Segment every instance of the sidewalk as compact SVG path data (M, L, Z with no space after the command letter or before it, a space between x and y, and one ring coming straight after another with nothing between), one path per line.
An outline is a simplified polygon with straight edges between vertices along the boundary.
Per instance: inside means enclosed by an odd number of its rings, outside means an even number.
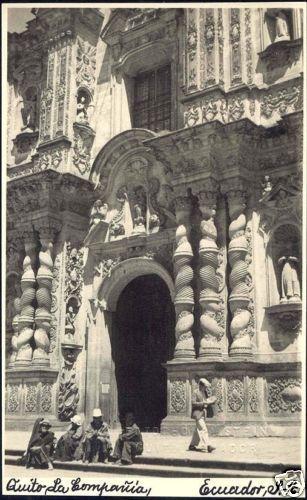
M301 440L297 438L270 437L264 438L212 437L211 444L217 448L212 454L195 452L191 452L187 450L190 441L190 437L184 436L172 436L153 433L143 433L144 447L143 458L148 457L160 459L186 459L202 461L211 460L230 462L244 462L248 463L252 462L272 464L278 463L291 464L301 464ZM30 436L30 432L13 431L6 431L4 439L4 450L25 450ZM119 433L111 430L111 440L114 444ZM56 437L59 438L62 433L56 432Z

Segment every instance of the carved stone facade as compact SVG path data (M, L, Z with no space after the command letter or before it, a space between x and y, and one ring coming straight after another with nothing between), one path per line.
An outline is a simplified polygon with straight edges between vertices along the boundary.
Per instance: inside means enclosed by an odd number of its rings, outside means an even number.
M211 421L213 433L236 436L236 425L250 435L285 435L290 425L292 434L299 433L301 402L300 390L303 282L302 223L303 102L301 9L289 7L289 27L280 10L235 5L228 7L122 9L37 8L25 31L8 35L7 247L6 252L7 313L6 330L7 387L6 408L9 427L30 426L38 413L48 414L51 420L65 423L77 412L89 420L93 408L100 406L112 425L118 425L118 415L132 405L143 428L192 429L192 394L201 376L208 378L217 399Z

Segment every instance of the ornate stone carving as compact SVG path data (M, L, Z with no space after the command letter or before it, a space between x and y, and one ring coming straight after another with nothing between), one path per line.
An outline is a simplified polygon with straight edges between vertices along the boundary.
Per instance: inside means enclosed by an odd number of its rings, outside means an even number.
M205 67L206 77L206 84L207 86L215 84L215 53L214 49L215 39L215 30L214 13L214 9L206 8L205 12L206 14L205 28L204 33L205 51L206 63Z
M113 269L122 259L120 256L116 258L106 258L102 260L94 267L93 288L93 292L92 297L97 306L98 304L98 294L104 280L110 277ZM129 258L129 254L127 257Z
M28 413L37 413L38 392L38 387L36 383L32 383L30 384L26 384L25 387L25 412Z
M73 159L73 163L77 168L82 175L86 174L90 170L91 162L91 150L94 138L94 134L91 128L87 125L83 124L85 125L79 124L74 124L74 135L73 152L74 150Z
M57 328L57 319L56 315L58 308L57 292L59 285L61 257L59 253L54 260L53 273L52 285L51 292L51 310L50 308L51 318L49 336L50 339L49 352L53 352L56 346Z
M192 249L188 240L189 230L189 216L191 208L189 199L185 197L179 197L175 200L176 206L176 216L178 224L176 232L176 247L173 256L175 280L175 288L176 292L174 301L176 314L176 329L175 327L176 342L174 358L195 358L194 340L191 329L194 322L193 310L194 306L194 294L191 286L191 282L193 278L193 270L191 266L191 262L193 255Z
M251 84L253 80L253 71L252 50L251 27L251 10L250 8L246 8L244 12L245 35L245 53L246 60L245 62L246 70L247 84Z
M224 60L223 62L224 44L223 23L223 11L222 9L218 9L218 19L217 30L218 42L219 64L219 81L222 85L224 82Z
M244 387L243 378L236 378L232 377L227 380L227 396L228 410L232 412L238 412L243 411L244 407Z
M234 85L241 83L242 78L241 73L241 50L240 46L241 42L240 16L240 9L236 8L234 9L230 9L230 34L231 56L231 84Z
M230 349L229 356L251 356L251 340L247 328L251 318L251 314L248 308L250 303L250 289L247 280L249 274L246 259L248 252L248 244L245 233L246 225L246 216L244 212L246 207L245 198L245 192L239 190L227 192L230 220L229 233L230 241L228 250L228 254L231 270L229 281L231 290L229 298L229 303L232 317L230 329L233 340Z
M76 381L76 360L80 350L76 348L64 347L62 349L64 359L64 363L61 372L60 379L58 403L58 416L61 421L69 421L71 417L77 413L77 408L79 400L79 390Z
M35 275L32 267L33 251L35 248L36 244L31 233L24 232L25 245L26 255L23 262L23 274L21 280L21 288L22 292L21 301L21 311L18 322L18 329L19 333L17 341L17 350L18 348L15 364L22 365L26 365L30 363L32 359L32 354L33 350L30 342L33 338L34 308L33 304L35 297Z
M269 413L277 415L285 412L289 414L297 413L301 411L301 380L293 377L281 377L279 378L275 378L267 381L268 385L268 399Z
M67 243L66 250L65 280L65 285L64 298L66 305L65 328L65 334L69 336L70 342L75 332L74 323L81 304L81 293L83 285L83 256L84 250L72 247L71 243Z
M257 387L257 378L252 376L249 380L248 387L248 404L249 412L252 413L259 413L259 397Z
M272 117L273 113L277 113L281 115L287 114L298 110L302 108L302 87L299 85L295 85L292 87L288 87L279 91L275 93L271 93L264 95L262 100L260 109L261 115L268 119Z
M224 331L219 325L216 319L216 314L221 308L221 301L218 293L220 286L219 280L217 276L217 269L219 265L219 251L216 242L217 236L217 232L214 220L216 209L217 185L213 180L206 182L207 190L199 192L199 206L202 213L201 231L202 235L199 247L200 263L200 301L202 312L200 321L202 332L202 337L200 343L199 357L221 357L222 354L220 345L218 343L222 338Z
M174 414L181 413L185 413L186 409L186 395L185 380L172 380L170 384L170 413Z
M78 37L77 44L77 57L76 78L76 82L78 87L82 85L92 90L94 86L96 75L96 47L91 46L89 43L82 40Z
M187 109L184 113L184 121L185 127L191 127L199 123L200 115L200 111L198 107L194 104L190 105L189 105Z
M19 385L17 384L9 384L7 388L8 390L8 398L7 407L8 413L18 413L20 408L19 397Z
M213 121L216 117L218 113L218 109L217 102L216 102L211 99L212 100L207 100L205 101L202 109L203 117L203 121L205 122L209 121Z
M191 20L188 27L187 38L186 48L189 60L192 61L195 59L197 48L197 41L198 37L196 25L194 20Z
M53 248L53 241L55 233L59 228L55 226L44 226L39 227L41 245L41 249L39 253L39 266L37 276L38 289L36 293L37 306L38 306L35 312L35 319L36 329L34 334L34 338L36 346L33 355L33 363L47 366L50 364L49 353L50 339L49 341L50 323L52 318L51 314L52 296L51 292L52 288L53 272L53 260L52 256Z
M244 103L241 97L238 96L231 99L230 99L228 107L228 111L229 121L236 121L240 119L244 114Z
M43 413L50 413L52 410L52 384L48 383L43 383L41 388L40 407L40 411Z
M14 366L16 359L18 351L18 331L19 319L21 311L21 299L19 298L15 298L14 303L15 314L12 323L13 328L13 332L11 340L11 348L12 350L10 358L9 367L11 368Z

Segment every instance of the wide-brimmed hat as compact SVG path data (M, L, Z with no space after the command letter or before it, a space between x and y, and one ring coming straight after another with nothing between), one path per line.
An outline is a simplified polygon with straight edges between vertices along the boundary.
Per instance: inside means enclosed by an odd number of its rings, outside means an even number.
M82 425L82 421L80 416L78 415L73 416L71 419L70 419L72 423L77 424L75 425L80 426Z
M45 419L41 421L39 425L42 426L50 427L52 426L48 420Z
M210 389L211 387L211 383L205 378L200 378L199 380L199 384L203 384L206 388Z
M93 410L93 418L98 418L103 416L100 408L97 408Z

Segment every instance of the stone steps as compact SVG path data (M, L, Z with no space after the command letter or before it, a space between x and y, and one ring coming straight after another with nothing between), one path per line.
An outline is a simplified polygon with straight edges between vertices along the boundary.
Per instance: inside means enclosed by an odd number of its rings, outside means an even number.
M107 464L90 464L86 465L81 462L64 462L54 461L54 469L94 472L103 472L107 473L164 477L240 477L244 478L269 477L288 469L296 469L301 467L297 464L287 464L246 462L222 461L211 459L206 460L171 458L151 457L141 456L136 458L134 465L124 467L119 465ZM10 465L17 465L17 460L22 454L22 450L7 450L5 457L5 464Z

